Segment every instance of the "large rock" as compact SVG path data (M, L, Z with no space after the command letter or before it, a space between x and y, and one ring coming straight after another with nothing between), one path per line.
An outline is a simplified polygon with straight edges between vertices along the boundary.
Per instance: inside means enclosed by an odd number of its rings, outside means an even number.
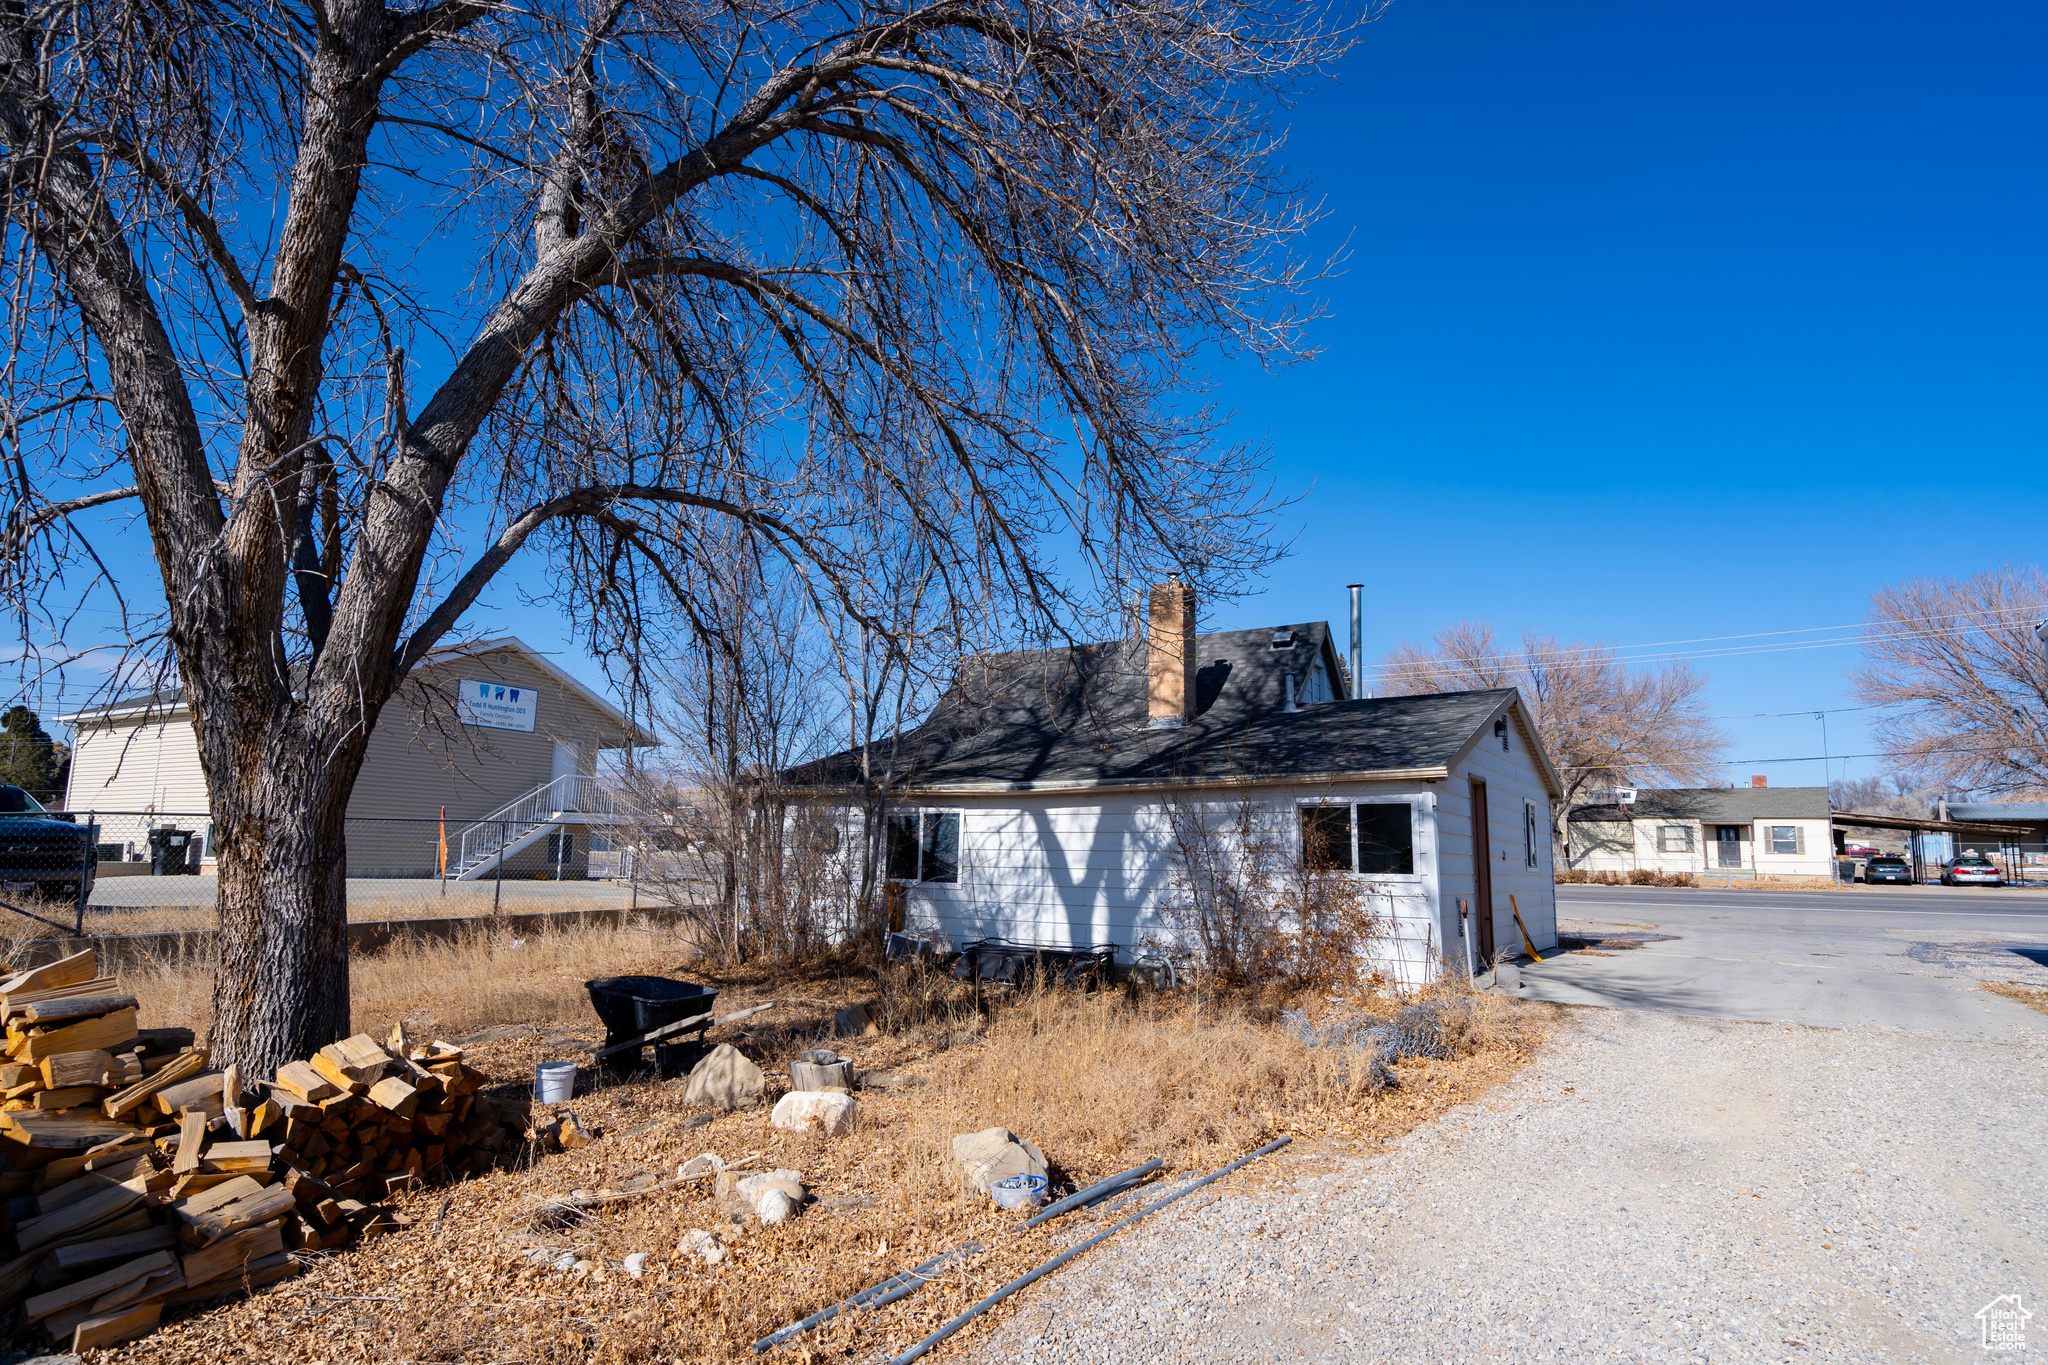
M737 1181L732 1192L740 1205L752 1213L765 1225L780 1224L793 1214L806 1196L799 1172L789 1169L779 1168Z
M872 1036L879 1034L881 1030L874 1020L869 1005L857 1004L837 1013L834 1022L834 1037Z
M729 1044L721 1044L704 1057L690 1073L684 1097L685 1104L728 1110L756 1107L761 1103L765 1092L765 1077L760 1068Z
M955 1137L952 1142L952 1152L964 1183L977 1192L988 1193L992 1182L1014 1175L1027 1174L1045 1178L1048 1174L1045 1158L1036 1146L1016 1136L1005 1128L999 1126Z
M793 1091L781 1097L775 1105L770 1118L771 1127L804 1132L814 1127L821 1128L829 1137L842 1137L852 1132L856 1103L850 1094L825 1091Z

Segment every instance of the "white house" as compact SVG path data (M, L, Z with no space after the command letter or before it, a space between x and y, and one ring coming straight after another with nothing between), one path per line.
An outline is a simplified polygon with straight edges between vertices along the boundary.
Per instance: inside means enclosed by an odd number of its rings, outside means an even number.
M1194 635L1194 593L1175 582L1152 590L1149 640L972 657L924 724L897 738L887 873L903 890L907 923L937 929L957 944L988 936L1059 947L1115 945L1125 961L1171 933L1162 909L1173 879L1176 811L1184 831L1192 814L1222 833L1244 812L1292 858L1303 856L1305 831L1314 833L1393 929L1371 952L1410 984L1524 947L1515 912L1539 951L1556 944L1550 808L1561 787L1514 689L1355 700L1323 623ZM859 780L860 754L852 750L796 771L797 780L826 791Z
M596 777L599 751L655 742L614 706L519 639L505 637L429 655L380 715L348 807L351 875L423 875L438 871L440 832L444 822L449 841L448 876L467 879L495 872L501 856L514 871L579 874L588 866L588 828L612 822L611 791ZM188 707L179 689L120 699L58 718L74 729L65 809L94 816L102 828L102 863L138 857L154 822L190 827L206 852L209 799Z
M1591 872L1643 870L1743 878L1825 877L1833 875L1832 815L1826 787L1753 787L1638 790L1629 801L1616 800L1573 807L1566 824L1571 868Z

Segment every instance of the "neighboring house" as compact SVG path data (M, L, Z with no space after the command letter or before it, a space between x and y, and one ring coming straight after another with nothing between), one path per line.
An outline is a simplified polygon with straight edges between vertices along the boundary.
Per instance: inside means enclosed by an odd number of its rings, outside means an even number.
M350 873L356 876L421 876L439 871L439 836L445 811L449 877L470 878L495 873L502 851L507 873L582 876L588 871L589 827L611 824L612 791L596 777L599 751L655 742L620 711L521 641L506 637L429 655L382 711L349 803ZM102 814L102 860L136 859L156 818L193 829L205 844L209 801L189 712L180 689L126 698L61 717L75 734L65 809Z
M1616 801L1573 807L1567 825L1571 868L1591 872L1679 872L1738 877L1812 877L1833 875L1831 814L1826 787L1751 787L1694 789L1641 789L1631 803Z
M1353 700L1324 622L1196 636L1193 591L1173 583L1152 590L1149 640L971 657L925 723L898 737L886 874L903 889L906 922L938 929L957 944L990 935L1054 946L1116 945L1125 960L1172 936L1176 827L1211 829L1221 839L1242 813L1292 861L1311 829L1391 927L1370 953L1409 984L1432 978L1446 958L1462 971L1468 942L1457 903L1473 906L1471 957L1521 952L1510 894L1539 950L1556 943L1549 809L1561 787L1514 689ZM848 751L789 775L827 797L860 780L859 751Z

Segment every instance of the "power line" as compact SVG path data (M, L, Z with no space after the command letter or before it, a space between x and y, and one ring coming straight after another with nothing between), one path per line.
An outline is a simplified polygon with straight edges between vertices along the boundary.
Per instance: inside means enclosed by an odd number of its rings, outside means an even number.
M1647 664L1685 659L1714 658L1798 651L1904 639L1929 638L1957 634L2016 619L2032 619L2042 613L2040 605L1983 612L1961 613L1923 617L1905 628L1870 633L1875 623L1867 622L1624 645L1589 645L1574 649L1562 649L1543 657L1545 661L1565 663L1606 655L1623 664ZM1712 644L1853 629L1859 633L1838 638L1654 654L1631 653L1689 644ZM1455 667L1516 661L1529 657L1524 649L1452 661ZM1406 663L1381 663L1370 666L1366 671L1381 674L1413 672L1418 665ZM1935 623L1957 621L1962 625L1927 629Z
M1872 705L1866 706L1835 708L1813 708L1773 713L1733 713L1710 716L1709 719L1754 718L1809 717L1826 714L1838 714L1884 708Z

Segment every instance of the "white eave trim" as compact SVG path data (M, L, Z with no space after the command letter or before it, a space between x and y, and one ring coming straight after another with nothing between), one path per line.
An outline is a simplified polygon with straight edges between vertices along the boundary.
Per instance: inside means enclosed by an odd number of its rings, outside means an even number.
M894 798L1108 791L1137 792L1185 790L1262 788L1404 781L1438 782L1449 779L1448 766L1429 766L1416 768L1298 774L1266 774L1218 777L1118 779L1084 779L1031 782L982 782L892 787L888 793ZM863 790L857 785L797 788L793 794L817 797L840 797Z

